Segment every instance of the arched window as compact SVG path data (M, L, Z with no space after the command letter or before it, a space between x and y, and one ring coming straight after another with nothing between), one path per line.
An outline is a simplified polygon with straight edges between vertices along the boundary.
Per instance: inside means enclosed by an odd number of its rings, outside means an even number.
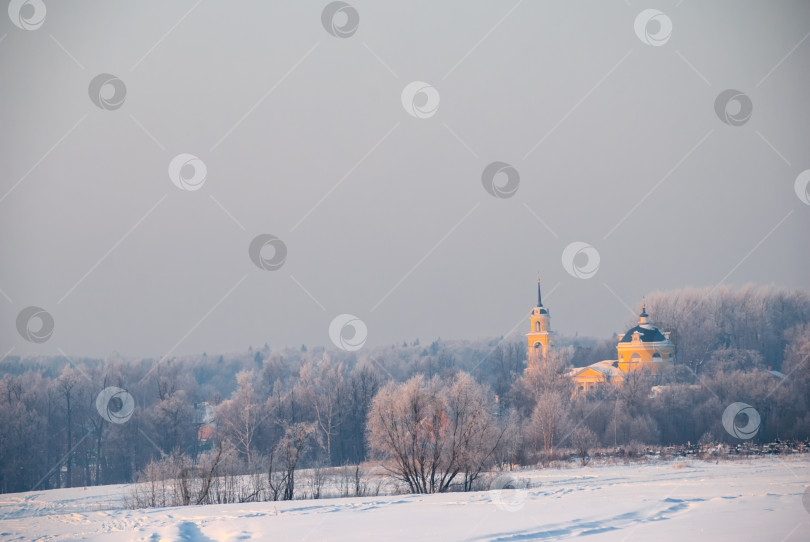
M652 357L652 361L655 362L662 362L662 357L660 353L656 352L655 352Z
M641 356L637 353L633 353L630 359L630 363L632 364L636 364L637 365L641 363Z

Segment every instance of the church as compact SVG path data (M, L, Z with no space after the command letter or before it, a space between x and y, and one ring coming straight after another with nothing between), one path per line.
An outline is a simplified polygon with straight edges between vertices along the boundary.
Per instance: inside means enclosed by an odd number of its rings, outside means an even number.
M659 374L671 369L675 360L675 347L670 338L670 334L651 324L644 301L637 325L617 337L617 359L600 361L584 367L573 368L567 373L574 381L574 393L585 393L604 385L621 385L627 375L636 371L644 370L652 374ZM554 333L550 327L551 313L542 303L540 281L538 277L537 306L533 308L530 317L530 331L527 335L528 343L528 366L533 367L545 360L553 346Z

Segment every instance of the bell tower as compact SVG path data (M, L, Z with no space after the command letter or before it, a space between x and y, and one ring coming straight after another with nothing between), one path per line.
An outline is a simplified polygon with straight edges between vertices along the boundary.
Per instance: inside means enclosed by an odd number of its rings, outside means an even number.
M531 330L527 333L528 345L528 364L529 368L533 367L545 360L551 347L553 347L553 333L550 328L550 311L544 307L542 303L540 280L538 275L537 292L537 306L533 308L530 317Z

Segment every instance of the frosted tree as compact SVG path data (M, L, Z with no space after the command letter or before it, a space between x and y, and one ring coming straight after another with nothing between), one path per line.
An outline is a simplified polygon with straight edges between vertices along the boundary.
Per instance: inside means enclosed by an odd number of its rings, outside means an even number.
M331 463L332 455L332 442L343 419L345 405L342 399L347 395L345 368L342 363L332 363L325 354L323 360L317 364L310 362L305 363L300 372L300 379L310 403L314 409L317 425L323 436L322 441L327 460Z
M218 426L223 432L225 437L231 441L250 467L253 459L255 442L261 424L266 418L264 406L254 388L255 375L253 371L241 371L237 376L237 388L230 399L222 402L217 408L215 416Z
M290 500L294 499L295 483L295 472L298 464L304 454L313 443L313 438L316 428L314 423L295 423L285 427L284 435L270 454L268 470L268 484L275 501L279 496L284 500Z
M391 461L385 466L394 476L406 484L414 493L431 493L447 491L458 475L462 474L464 488L469 489L485 464L491 460L503 432L498 430L491 412L493 400L484 388L465 373L458 373L448 385L443 385L437 377L427 380L420 374L399 385L391 383L382 388L373 401L368 421L368 442L372 451L382 455Z
M568 401L569 397L560 391L551 389L541 392L536 402L531 418L531 425L537 438L542 446L544 463L553 459L555 441L560 439L563 430L568 424Z

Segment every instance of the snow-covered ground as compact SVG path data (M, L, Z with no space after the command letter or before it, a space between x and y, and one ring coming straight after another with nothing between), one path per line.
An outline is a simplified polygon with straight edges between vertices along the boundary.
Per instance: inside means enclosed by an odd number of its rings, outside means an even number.
M715 463L695 461L599 466L506 473L535 487L527 489L448 494L350 498L135 510L120 508L127 486L56 490L0 495L0 540L224 541L229 540L339 540L496 541L551 540L584 536L593 541L616 540L701 540L810 541L810 513L802 501L810 479L810 458L804 456Z

